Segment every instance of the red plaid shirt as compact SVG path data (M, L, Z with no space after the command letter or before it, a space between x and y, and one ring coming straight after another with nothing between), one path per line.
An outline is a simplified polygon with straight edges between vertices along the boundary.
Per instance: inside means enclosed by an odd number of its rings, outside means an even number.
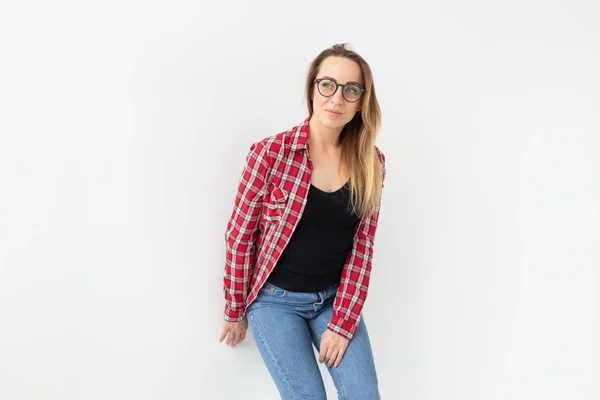
M233 211L225 232L226 248L226 262L224 270L224 285L225 303L224 319L228 321L241 321L244 317L248 306L253 302L290 239L300 219L306 203L311 176L312 164L308 151L309 116L303 123L289 130L264 139L252 145L240 180ZM351 340L360 319L361 311L366 300L369 283L374 240L379 214L380 201L375 214L360 220L355 231L352 250L346 259L334 304L333 316L327 328ZM379 149L374 147L382 164L383 177L385 177L385 157Z

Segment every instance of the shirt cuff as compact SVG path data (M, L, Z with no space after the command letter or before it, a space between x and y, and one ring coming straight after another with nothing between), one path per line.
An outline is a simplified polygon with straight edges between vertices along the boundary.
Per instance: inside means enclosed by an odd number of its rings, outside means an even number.
M226 303L224 313L224 320L231 322L237 322L242 321L245 317L245 310L243 307L241 310L237 310L231 309Z
M327 327L330 330L350 340L351 340L356 330L357 326L351 322L342 318L333 315L331 320Z

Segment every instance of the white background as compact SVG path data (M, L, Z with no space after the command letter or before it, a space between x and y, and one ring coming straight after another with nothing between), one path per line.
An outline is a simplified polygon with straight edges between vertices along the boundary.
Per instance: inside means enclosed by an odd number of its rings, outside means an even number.
M437 400L591 400L600 398L600 9L597 1L516 1L326 2L70 1L2 2L0 19L0 398L53 400L274 399L279 397L251 336L235 350L219 342L223 309L224 232L245 156L252 142L299 124L306 116L302 89L309 64L320 51L338 42L349 42L371 63L383 115L383 127L376 143L387 156L387 176L368 301L364 308L384 399ZM321 365L330 398L335 398L335 388Z

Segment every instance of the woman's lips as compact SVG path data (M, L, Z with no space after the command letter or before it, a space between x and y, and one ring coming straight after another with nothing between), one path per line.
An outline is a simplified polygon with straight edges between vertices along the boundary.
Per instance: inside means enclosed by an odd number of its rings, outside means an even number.
M344 114L342 113L337 112L330 110L326 110L326 111L330 116L334 117L338 117Z

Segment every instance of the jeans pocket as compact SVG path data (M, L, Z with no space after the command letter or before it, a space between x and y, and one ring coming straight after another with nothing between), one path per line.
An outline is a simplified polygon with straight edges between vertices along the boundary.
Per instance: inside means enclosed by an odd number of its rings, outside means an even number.
M287 292L286 290L279 287L268 282L265 282L265 283L260 290L260 292L269 296L276 297L282 297L286 296Z

